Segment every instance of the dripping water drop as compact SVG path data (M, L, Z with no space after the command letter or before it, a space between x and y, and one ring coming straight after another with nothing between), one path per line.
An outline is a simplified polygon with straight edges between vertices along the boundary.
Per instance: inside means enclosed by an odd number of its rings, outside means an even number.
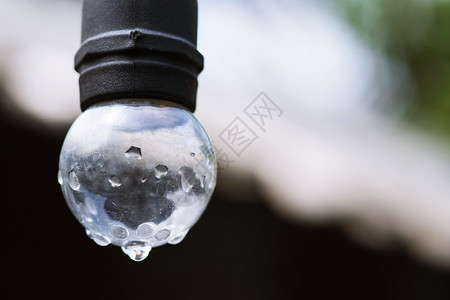
M128 243L121 247L122 251L129 256L132 260L137 262L142 261L147 257L150 252L152 248L149 244L144 242L133 241Z

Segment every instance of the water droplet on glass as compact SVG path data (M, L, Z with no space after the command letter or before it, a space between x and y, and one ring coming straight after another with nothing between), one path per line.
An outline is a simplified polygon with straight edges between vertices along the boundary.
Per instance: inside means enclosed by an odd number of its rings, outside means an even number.
M110 240L108 238L101 235L95 234L96 233L91 233L90 230L86 230L86 233L97 245L102 246L106 246L110 244Z
M193 152L191 152L190 155L191 157L195 157L195 153Z
M93 240L97 245L102 246L106 246L110 244L110 241L104 237L102 236L97 236L93 238Z
M63 179L62 175L61 170L59 170L57 175L58 181L58 182L61 186L63 183Z
M156 176L159 180L160 179L167 175L168 171L168 167L164 165L159 165L155 167L155 178Z
M192 189L194 185L195 181L195 174L192 168L184 166L178 172L181 176L181 185L183 190L187 193L189 193Z
M134 159L141 159L142 157L141 149L140 148L135 146L131 146L125 153L125 155L127 158Z
M155 235L155 239L159 241L162 241L166 239L170 236L171 232L171 231L167 229L164 229L160 231Z
M80 212L82 215L82 219L86 222L90 223L94 221L93 220L86 208L85 206L81 205L79 207Z
M110 183L112 187L120 187L121 185L121 180L116 176L114 175L109 178L109 183Z
M168 241L169 244L175 245L179 243L184 239L188 232L188 230L185 231L180 233L173 238Z
M141 238L148 238L152 236L155 230L155 225L152 223L146 223L139 225L139 227L137 229L137 235Z
M70 171L69 174L68 178L69 180L69 185L74 191L78 191L80 187L80 183L78 178L74 171Z
M150 252L152 248L149 244L144 242L132 241L121 247L122 251L126 254L133 260L137 262L144 260L148 255Z
M110 229L111 234L116 238L122 240L127 238L128 237L128 233L127 229L119 225L113 225Z
M143 177L142 179L141 177L141 182L144 183L147 181L147 177Z
M205 155L207 159L207 167L210 169L214 167L215 163L215 158L214 154L211 150L207 150Z
M85 205L88 212L93 215L97 215L97 209L95 205L93 200L91 198L87 197L86 199L85 197Z
M201 188L204 188L205 186L205 184L206 176L201 176L199 179Z

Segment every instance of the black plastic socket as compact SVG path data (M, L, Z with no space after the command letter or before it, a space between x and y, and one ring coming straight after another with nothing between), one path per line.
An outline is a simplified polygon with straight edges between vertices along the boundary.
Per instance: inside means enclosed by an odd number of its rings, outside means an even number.
M193 112L196 108L197 78L203 67L203 56L196 50L198 14L197 0L85 0L83 7L82 34L82 44L75 58L75 68L80 74L80 95L81 109L85 110L90 106L101 101L136 98L160 99L173 102L184 106Z

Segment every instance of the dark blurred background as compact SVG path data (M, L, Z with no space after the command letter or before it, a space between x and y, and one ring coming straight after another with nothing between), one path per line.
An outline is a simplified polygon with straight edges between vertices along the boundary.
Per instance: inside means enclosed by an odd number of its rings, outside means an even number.
M4 143L1 148L4 212L6 216L3 252L3 299L77 299L153 299L397 299L450 299L450 274L445 270L428 266L413 259L401 249L377 251L355 244L335 226L308 226L291 223L274 214L264 202L263 196L258 195L247 204L232 202L218 192L214 195L205 214L183 242L176 246L165 246L153 249L148 258L140 263L132 262L117 246L99 247L85 235L82 228L67 208L56 180L58 157L64 135L50 135L19 126L2 113L1 122Z
M3 200L6 218L3 253L3 299L21 299L25 296L31 299L140 299L144 298L173 299L402 299L448 299L450 295L450 274L446 271L419 263L399 249L376 251L356 244L350 240L335 226L308 226L291 223L274 214L264 202L263 196L258 195L248 203L231 202L219 193L215 193L205 214L183 242L176 246L166 246L154 249L146 260L140 263L132 262L117 246L100 247L84 235L83 230L67 208L56 180L58 157L64 135L50 135L19 126L2 113L1 122L4 143L1 147Z
M2 299L142 299L146 298L169 299L450 299L450 271L445 254L434 260L432 250L416 257L410 250L413 238L402 240L401 234L392 242L379 247L377 243L362 243L342 229L346 216L310 222L308 217L286 215L274 208L284 196L277 197L265 192L264 183L257 174L246 176L246 194L230 191L234 178L247 173L238 168L229 170L219 177L218 187L204 215L181 244L155 248L144 262L134 263L115 246L99 247L85 235L83 229L67 208L56 179L59 153L65 134L77 112L71 112L59 119L49 113L48 119L19 104L22 96L13 92L9 64L3 63L0 67L0 125L3 143L0 151L4 210L6 221L4 230ZM350 27L364 47L383 57L389 68L402 69L395 74L403 74L399 83L392 78L394 87L388 101L375 101L370 110L390 118L387 123L417 131L436 140L436 145L447 145L450 140L450 3L446 1L346 1L316 1ZM21 19L30 26L42 17L36 8L40 2L0 0L1 16L10 15L0 32L4 38L0 49L3 62L13 57L13 49L35 49L25 41L8 39L12 31L16 37L27 33L16 29L11 20L34 15L36 19ZM308 1L268 1L251 1L235 14L251 11L253 17L265 7L293 7L301 9L312 4ZM199 4L216 10L204 9L211 19L221 7L218 1L204 1ZM67 47L70 62L80 39L76 35L67 35L74 39L74 49ZM434 203L432 198L425 198L424 216ZM39 68L30 65L28 70L39 81ZM297 105L280 99L285 112ZM444 241L436 253L450 253ZM59 1L69 6L79 8L78 1ZM449 231L450 223L445 221L440 224L443 231ZM235 164L250 168L244 157ZM40 5L50 7L57 1L45 0ZM55 34L55 40L66 31L62 26ZM38 31L52 32L46 26L44 21ZM200 92L199 106L203 103L206 92ZM206 71L203 83L213 82ZM204 52L214 52L205 42ZM32 87L24 84L21 89L34 91ZM44 89L52 89L42 77ZM13 15L20 10L28 11L25 15ZM51 74L58 85L58 74ZM272 95L283 96L271 88ZM443 199L450 199L443 189ZM254 90L267 88L259 84ZM36 102L42 97L35 92ZM370 234L361 233L371 240ZM226 117L236 116L234 111Z

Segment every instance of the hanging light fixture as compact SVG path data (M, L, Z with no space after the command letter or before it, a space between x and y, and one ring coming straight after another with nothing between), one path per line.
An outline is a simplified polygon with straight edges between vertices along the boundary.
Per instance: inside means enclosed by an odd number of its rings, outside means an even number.
M85 0L83 7L82 44L75 58L75 68L80 74L80 89L82 113L71 127L66 137L60 154L58 180L67 203L72 212L84 227L88 236L101 246L112 244L120 247L132 260L139 261L145 259L152 248L168 243L178 244L200 217L208 204L216 183L216 164L213 148L205 130L192 114L196 105L197 77L203 67L203 56L196 50L197 30L197 0L136 0L132 1L110 0Z

